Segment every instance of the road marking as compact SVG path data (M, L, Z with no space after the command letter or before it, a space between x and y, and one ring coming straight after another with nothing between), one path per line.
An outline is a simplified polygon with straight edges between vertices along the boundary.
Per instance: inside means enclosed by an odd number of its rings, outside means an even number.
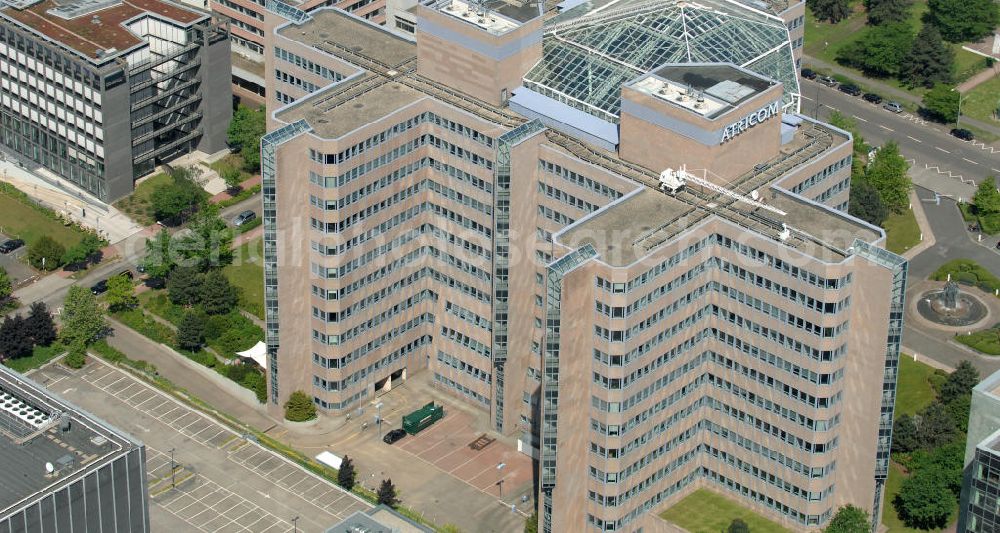
M814 100L806 96L802 95L800 95L800 98L811 101L813 101Z
M73 391L77 389L72 387L63 391L62 394L65 395L72 391Z
M938 150L945 153L949 153L950 154L951 152L942 148L938 147L934 147Z
M979 163L963 157L962 159L967 162L978 165Z
M896 131L890 128L880 124L879 127L888 131L892 132Z
M1000 169L992 168L991 169L992 171L1000 173Z
M852 117L863 122L868 122L868 120L864 118L860 117L856 115L852 115Z
M922 141L911 136L907 135L907 139L908 138L916 142L921 143L922 143Z

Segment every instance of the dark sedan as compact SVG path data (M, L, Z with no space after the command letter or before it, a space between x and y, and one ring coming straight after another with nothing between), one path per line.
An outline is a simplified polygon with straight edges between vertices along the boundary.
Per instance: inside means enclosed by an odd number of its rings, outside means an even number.
M865 93L862 97L864 100L876 105L880 104L884 100L880 95L873 93Z
M858 96L862 94L862 90L858 86L853 84L848 83L846 84L842 84L838 87L840 91L852 96Z
M406 432L402 429L398 428L390 431L383 437L383 441L387 444L393 444L406 436Z
M801 71L801 77L807 79L812 80L817 77L817 73L811 69L807 68L803 68Z
M12 252L16 250L24 245L24 241L20 239L10 239L0 244L0 253L7 254Z
M971 141L975 139L974 134L970 130L962 128L955 128L950 131L950 134L964 141Z

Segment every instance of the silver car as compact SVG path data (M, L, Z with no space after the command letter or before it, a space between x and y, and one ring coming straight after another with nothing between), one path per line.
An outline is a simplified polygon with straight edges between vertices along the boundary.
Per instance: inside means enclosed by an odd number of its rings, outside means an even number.
M895 113L902 113L902 108L898 102L892 101L883 105L883 108Z

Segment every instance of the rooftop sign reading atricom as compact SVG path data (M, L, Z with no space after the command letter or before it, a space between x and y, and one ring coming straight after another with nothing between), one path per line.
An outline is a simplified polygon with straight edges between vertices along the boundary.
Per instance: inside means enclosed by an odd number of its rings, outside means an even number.
M739 120L730 124L725 128L720 142L724 143L756 125L765 121L775 115L779 113L779 102L773 102L765 106L755 112L751 113Z

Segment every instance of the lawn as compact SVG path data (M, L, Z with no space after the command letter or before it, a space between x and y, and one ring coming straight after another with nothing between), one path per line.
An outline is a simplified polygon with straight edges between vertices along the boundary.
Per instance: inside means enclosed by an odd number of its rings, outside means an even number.
M887 233L887 239L886 246L888 250L898 254L902 254L920 243L921 232L912 209L907 209L903 214L893 214L885 221L884 226Z
M219 160L208 165L222 177L228 169L236 169L240 171L242 177L241 181L245 181L253 176L244 170L243 171L244 162L242 157L238 154L230 154Z
M243 309L261 319L264 318L263 262L262 239L256 239L241 246L234 255L233 264L225 267L222 271L233 285L239 287L241 292L239 306Z
M1000 323L991 328L963 335L962 334L956 335L955 340L981 353L995 356L1000 354Z
M734 519L739 518L746 522L751 532L786 533L792 532L744 507L729 498L717 494L706 489L698 489L662 513L660 517L688 530L692 533L718 533L726 530Z
M936 396L932 383L936 370L932 367L914 360L912 356L902 353L899 358L899 365L897 381L897 393L895 407L895 413L897 417L904 414L913 415L920 411L932 403Z
M68 249L80 242L84 236L83 232L72 226L68 226L40 211L41 207L27 204L32 200L25 198L19 198L4 192L0 194L0 231L10 236L16 236L26 241L29 245L43 235L50 236Z
M147 226L156 222L153 209L151 202L151 198L155 189L162 185L168 185L174 182L173 178L167 174L157 174L145 180L138 184L132 194L115 202L114 206L141 224Z
M25 357L7 360L2 363L9 368L22 373L39 368L65 352L65 349L58 341L47 347L43 346L35 346L32 355Z
M963 114L983 121L996 123L995 111L1000 104L1000 77L995 77L979 85L964 95L962 105L962 110Z

